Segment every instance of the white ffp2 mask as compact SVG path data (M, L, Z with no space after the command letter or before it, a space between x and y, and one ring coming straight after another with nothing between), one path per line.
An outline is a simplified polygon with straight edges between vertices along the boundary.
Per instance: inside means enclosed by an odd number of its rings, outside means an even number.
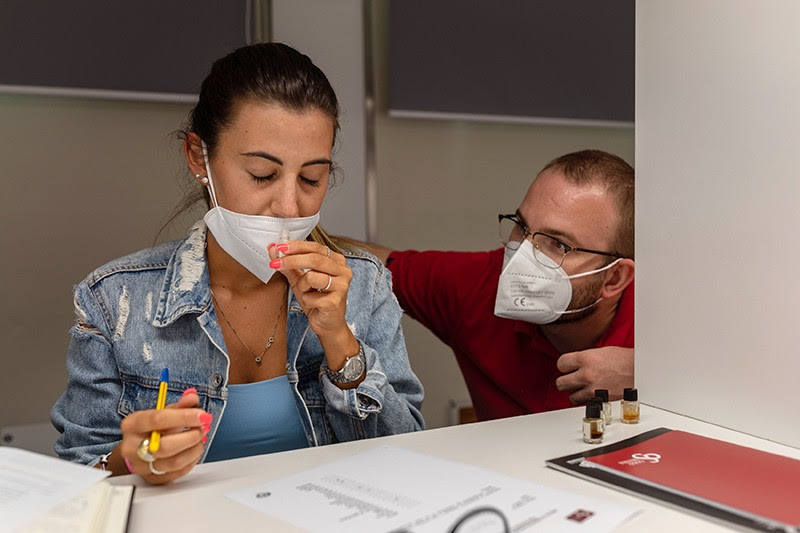
M553 261L552 268L544 266L534 257L533 244L526 238L517 250L511 250L506 247L503 267L499 280L494 313L498 317L517 319L536 324L547 324L557 320L561 315L579 312L589 308L599 302L602 298L583 308L566 311L572 299L572 285L570 280L595 274L609 269L621 260L621 257L602 268L570 276Z
M278 243L287 240L305 240L320 220L319 212L309 217L293 218L285 218L240 214L219 206L217 201L205 143L202 144L208 181L213 207L203 216L207 227L223 250L263 282L267 283L276 271L269 266L270 258L266 248L271 243Z

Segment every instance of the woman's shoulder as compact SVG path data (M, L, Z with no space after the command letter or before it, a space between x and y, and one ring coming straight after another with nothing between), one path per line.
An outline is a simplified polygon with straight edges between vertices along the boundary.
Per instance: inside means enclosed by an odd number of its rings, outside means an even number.
M348 267L356 274L369 275L373 277L382 277L387 270L379 258L363 248L354 245L350 245L341 251L346 259Z
M171 258L183 240L176 240L152 247L143 249L108 262L92 271L84 280L90 287L97 284L111 276L123 273L142 272L154 270L163 270L167 268Z

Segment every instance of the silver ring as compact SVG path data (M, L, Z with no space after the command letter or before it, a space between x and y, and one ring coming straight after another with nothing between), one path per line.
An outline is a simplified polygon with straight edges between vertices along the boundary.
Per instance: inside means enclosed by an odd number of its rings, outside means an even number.
M165 474L168 472L159 470L154 467L154 462L147 462L149 470L150 470L151 474L158 476L160 476Z
M137 454L140 459L145 462L149 463L149 464L156 460L156 456L149 451L149 447L150 443L149 439L145 438L142 442L137 449Z
M332 283L332 275L329 274L329 279L327 284L325 288L323 289L317 289L318 292L327 292L330 287Z
M331 254L331 250L327 245L326 247L327 253L326 257L329 258L330 258Z

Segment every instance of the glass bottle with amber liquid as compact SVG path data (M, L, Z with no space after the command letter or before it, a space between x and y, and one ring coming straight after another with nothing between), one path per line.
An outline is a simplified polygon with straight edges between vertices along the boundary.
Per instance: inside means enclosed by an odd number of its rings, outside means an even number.
M622 408L622 415L621 422L628 424L635 424L639 423L640 415L640 408L638 400L638 392L636 388L625 388L623 393Z
M605 424L602 414L602 402L593 398L586 405L585 417L583 419L583 438L584 442L591 444L601 443L603 439Z

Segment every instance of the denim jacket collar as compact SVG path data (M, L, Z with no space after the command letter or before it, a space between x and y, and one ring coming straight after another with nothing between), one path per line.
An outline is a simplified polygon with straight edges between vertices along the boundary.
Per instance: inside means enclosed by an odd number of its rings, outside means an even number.
M165 327L171 324L183 315L189 313L202 313L208 310L211 305L209 286L209 276L205 252L206 248L206 233L207 229L205 223L201 220L192 227L188 236L177 248L169 260L164 277L164 281L152 323L155 327Z

